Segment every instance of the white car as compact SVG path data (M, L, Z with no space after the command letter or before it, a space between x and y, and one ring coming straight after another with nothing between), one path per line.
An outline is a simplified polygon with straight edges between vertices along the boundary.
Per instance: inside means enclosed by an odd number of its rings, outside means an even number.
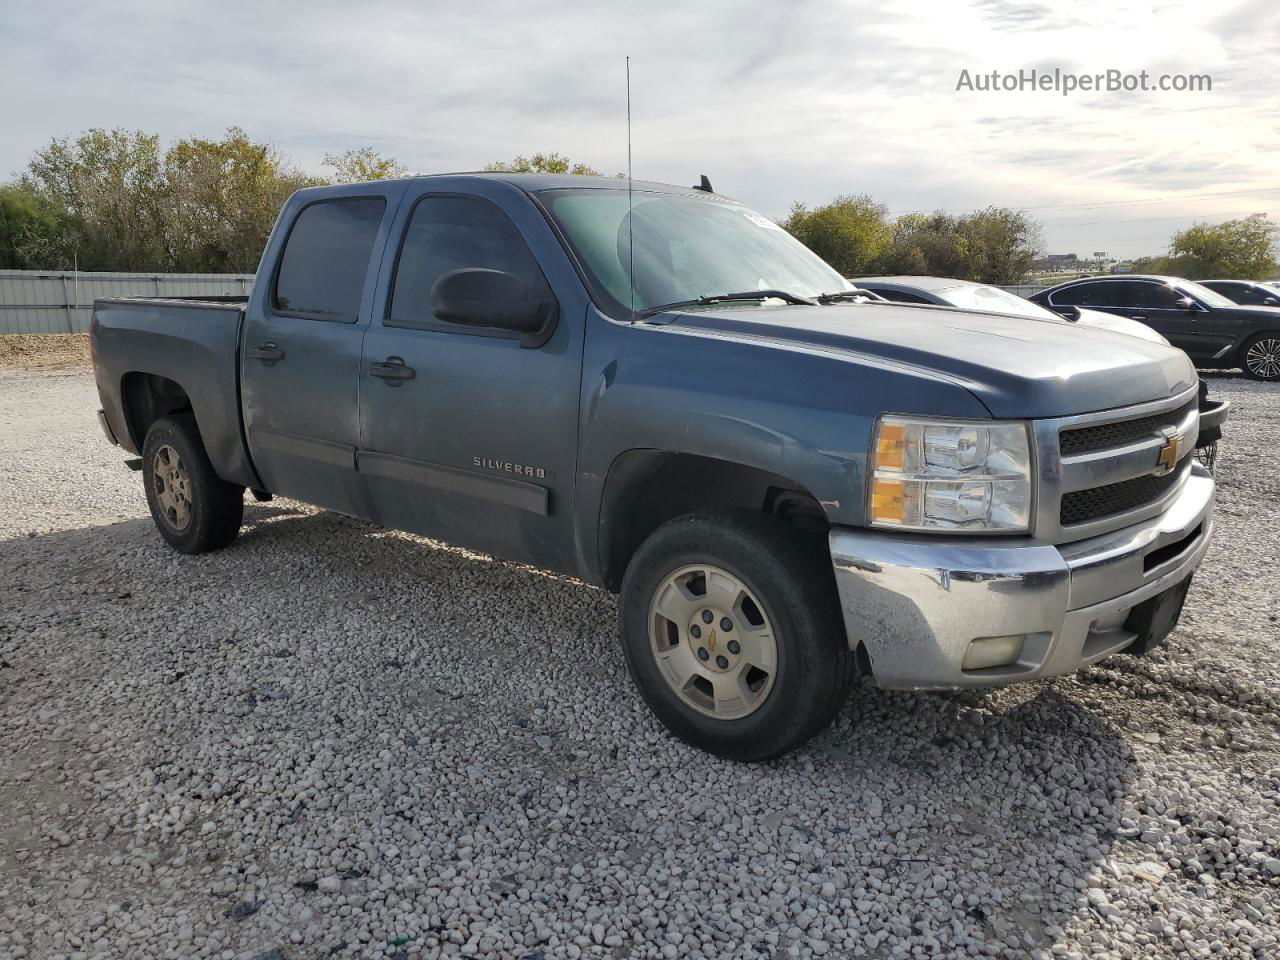
M1038 304L997 287L964 280L923 276L880 276L874 277L848 278L859 288L868 290L887 300L898 302L940 305L1036 318L1066 319L1087 326L1119 332L1150 341L1169 344L1165 337L1145 324L1125 318L1087 309L1074 309L1071 315L1060 315Z

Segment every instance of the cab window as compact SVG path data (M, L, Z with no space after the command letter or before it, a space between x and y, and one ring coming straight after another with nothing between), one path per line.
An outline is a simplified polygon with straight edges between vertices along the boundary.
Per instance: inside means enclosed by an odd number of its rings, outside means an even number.
M392 296L385 322L387 326L434 327L442 325L456 332L475 333L477 329L444 322L435 317L432 304L432 288L442 276L454 270L466 268L487 268L513 274L523 280L531 298L549 298L551 293L544 276L527 244L507 215L490 201L475 197L451 196L427 196L416 204L405 232L396 269Z
M371 257L387 201L381 197L342 197L312 203L303 208L292 225L280 261L272 293L272 303L275 310L292 316L352 323L357 320Z

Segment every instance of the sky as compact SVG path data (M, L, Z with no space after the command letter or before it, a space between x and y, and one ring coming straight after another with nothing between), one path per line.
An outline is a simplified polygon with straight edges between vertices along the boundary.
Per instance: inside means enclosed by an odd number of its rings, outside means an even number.
M98 127L143 129L163 137L216 136L233 124L276 146L296 165L319 174L324 154L369 145L420 173L475 169L490 161L552 149L611 173L626 169L625 57L631 57L633 174L638 178L693 184L705 172L717 190L780 219L796 201L815 206L842 194L869 194L892 211L965 211L994 204L1022 208L1043 224L1044 252L1124 257L1165 252L1170 235L1198 220L1216 222L1257 212L1280 215L1280 3L1270 0L1179 3L1007 0L889 4L881 0L723 0L642 3L402 2L120 0L108 5L45 0L37 4L4 3L0 14L0 177L21 172L33 152L56 138ZM1042 72L1208 74L1211 92L958 91L961 76L1034 69Z

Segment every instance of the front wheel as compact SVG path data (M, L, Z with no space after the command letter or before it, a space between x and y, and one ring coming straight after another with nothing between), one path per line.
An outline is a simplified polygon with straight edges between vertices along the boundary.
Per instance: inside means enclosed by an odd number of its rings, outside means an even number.
M773 758L795 749L829 724L847 696L856 663L845 637L830 562L821 543L771 517L747 511L717 510L690 514L667 523L646 540L628 566L622 588L620 607L625 656L631 676L651 709L670 731L690 744L726 758L750 762Z
M244 488L224 481L214 471L201 440L194 416L175 415L156 420L147 432L143 447L143 474L148 505L157 529L168 544L180 552L194 554L216 550L229 544L237 535L242 521Z
M1273 381L1280 380L1280 333L1264 333L1254 337L1246 343L1241 352L1243 370L1252 379L1264 381Z

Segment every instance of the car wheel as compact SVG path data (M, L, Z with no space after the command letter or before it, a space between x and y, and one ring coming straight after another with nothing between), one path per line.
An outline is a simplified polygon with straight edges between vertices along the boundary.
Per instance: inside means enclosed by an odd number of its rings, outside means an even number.
M229 544L238 534L242 520L244 488L224 481L214 471L200 438L194 417L186 414L157 419L148 430L143 447L143 475L148 505L156 526L164 540L181 553L195 554L216 550Z
M1254 337L1246 343L1241 352L1243 370L1251 378L1263 381L1271 381L1280 380L1280 333L1265 333Z
M669 730L688 743L719 756L742 761L766 760L793 750L829 724L846 697L855 672L855 658L846 641L825 539L796 531L775 518L748 511L718 510L694 513L666 523L644 542L628 566L622 587L620 609L625 656L633 680L653 712Z

